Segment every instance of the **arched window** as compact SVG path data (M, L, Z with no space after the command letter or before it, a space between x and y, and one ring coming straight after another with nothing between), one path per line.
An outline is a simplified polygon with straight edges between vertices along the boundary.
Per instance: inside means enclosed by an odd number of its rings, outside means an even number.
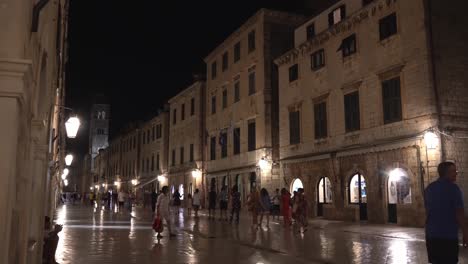
M388 204L410 204L412 201L410 178L408 176L405 170L398 168L391 171L389 175L388 182Z
M294 191L298 191L299 188L303 188L303 184L301 180L297 178L298 179L295 179L292 183L290 193L291 191L291 195L293 195Z
M106 119L106 115L105 111L102 111L101 114L101 119Z
M352 205L353 204L367 203L367 190L365 178L360 174L355 174L351 179L349 183L349 201Z
M318 187L318 202L321 203L331 203L332 201L332 190L330 181L328 177L323 177L320 179L317 189Z

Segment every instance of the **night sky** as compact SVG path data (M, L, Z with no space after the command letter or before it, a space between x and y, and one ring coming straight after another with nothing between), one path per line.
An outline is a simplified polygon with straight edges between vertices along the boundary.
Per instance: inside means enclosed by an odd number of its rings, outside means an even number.
M69 33L69 57L67 72L66 104L74 109L80 116L83 122L78 138L68 141L68 148L75 152L84 154L87 150L88 140L89 108L96 94L104 94L111 105L110 137L114 136L129 122L150 119L166 101L191 84L193 73L202 73L206 71L203 58L259 9L263 7L306 14L314 11L305 8L304 0L231 1L145 1L75 0L70 2Z

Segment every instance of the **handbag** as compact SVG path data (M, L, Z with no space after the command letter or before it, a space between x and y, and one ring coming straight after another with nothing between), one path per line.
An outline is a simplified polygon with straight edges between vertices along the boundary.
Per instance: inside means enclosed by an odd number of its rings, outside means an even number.
M160 216L158 216L153 220L153 224L152 226L155 232L160 233L163 231L163 227L162 218L161 220Z

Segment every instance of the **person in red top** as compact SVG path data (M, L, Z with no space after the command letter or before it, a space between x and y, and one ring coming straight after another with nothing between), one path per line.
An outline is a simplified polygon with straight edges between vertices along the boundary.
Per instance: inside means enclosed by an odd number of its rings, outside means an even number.
M291 224L291 219L290 204L291 196L289 192L284 188L282 188L281 193L281 209L283 217L284 225L286 227L290 226Z

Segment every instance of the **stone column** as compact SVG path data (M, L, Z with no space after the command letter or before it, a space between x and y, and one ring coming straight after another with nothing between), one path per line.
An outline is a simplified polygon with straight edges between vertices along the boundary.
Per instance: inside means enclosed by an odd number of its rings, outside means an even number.
M12 215L15 199L17 169L17 158L19 142L19 129L22 118L26 118L22 114L24 104L24 100L27 90L24 84L26 75L30 70L31 61L21 60L4 59L0 58L0 123L1 127L0 132L0 210L0 263L8 263L9 253L14 254L10 249L10 242L17 243L14 241L10 241L10 235L12 219Z

